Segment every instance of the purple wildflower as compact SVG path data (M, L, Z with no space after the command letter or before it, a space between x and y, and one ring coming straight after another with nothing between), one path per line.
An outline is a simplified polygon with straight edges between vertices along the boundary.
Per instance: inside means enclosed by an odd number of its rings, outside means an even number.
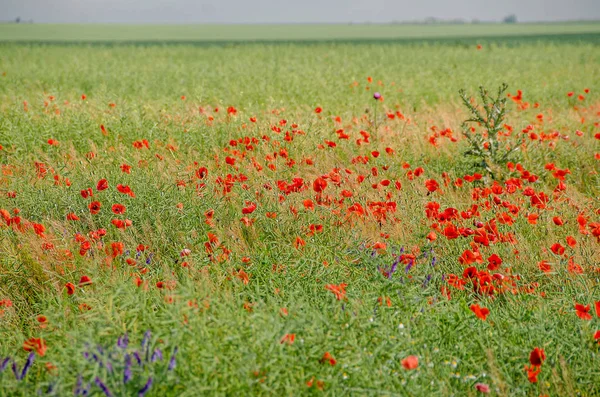
M117 342L117 346L122 349L126 349L129 343L129 340L128 335L126 332L123 336L119 337Z
M137 351L133 353L133 356L136 360L138 364L138 365L142 365L142 362L139 352L138 353Z
M33 363L35 357L35 353L31 352L29 355L21 371L19 372L18 366L15 360L12 360L12 363L11 368L16 380L22 380L26 375L28 371ZM9 363L5 360L6 364L5 365L3 361L3 364L5 366Z
M113 372L113 367L110 361L107 360L105 364L106 369L111 373Z
M152 261L153 253L152 254L151 252L146 260L146 264L149 265L150 265L151 261Z
M94 381L96 385L100 388L107 397L112 397L113 395L108 388L102 381L99 377L96 377Z
M391 279L394 272L395 272L400 261L400 256L398 256L396 260L393 262L388 275L388 278Z
M373 95L373 97L375 100L379 100L381 98L381 94L379 92L375 92Z
M0 373L4 371L10 361L10 357L6 357L1 363L0 361Z
M32 352L28 355L28 357L21 372L19 380L23 379L26 375L28 371L32 365L35 358L35 354L36 353Z
M163 357L162 351L160 349L156 348L153 353L151 357L151 362L162 361Z
M178 351L178 347L175 347L169 362L168 369L170 371L172 371L176 366L176 355Z
M74 394L75 396L79 396L83 391L82 387L83 381L82 375L80 373L77 378L77 382L75 387Z
M422 285L423 288L426 288L428 285L432 277L432 275L430 274L428 274Z
M151 334L150 330L147 330L144 335L142 342L142 345L141 345L143 353L145 356L145 361L147 362L149 358L149 351L150 347L149 342L150 342Z
M54 381L53 383L49 384L47 388L45 393L49 395L49 394L53 394L54 390L54 388L56 384Z
M19 380L19 374L17 365L16 361L13 360L12 363L12 371L16 379Z
M138 397L144 397L149 390L152 385L152 377L149 377L148 380L142 389L140 389L138 393Z
M148 329L145 333L141 344L142 350L145 350L151 337L151 331L149 330Z
M414 261L412 259L408 264L405 269L405 273L408 273L413 266L414 265Z
M131 380L132 376L131 366L132 366L131 358L131 354L126 354L125 357L125 366L124 370L123 383L125 384L129 382Z

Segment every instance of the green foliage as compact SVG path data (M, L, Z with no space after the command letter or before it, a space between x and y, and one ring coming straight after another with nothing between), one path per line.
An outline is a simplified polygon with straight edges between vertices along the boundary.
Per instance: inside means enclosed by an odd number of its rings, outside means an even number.
M576 218L583 210L593 223L600 176L594 154L600 151L593 112L586 113L584 124L566 93L591 88L580 111L596 109L600 87L600 48L593 43L537 42L514 36L515 47L506 43L484 45L481 51L463 41L396 45L317 44L177 45L0 45L0 209L46 226L46 241L27 228L22 232L0 220L0 298L13 300L0 319L0 358L13 357L21 366L27 355L22 346L27 338L43 337L48 347L45 357L37 357L25 381L17 382L10 369L0 373L0 396L35 395L53 386L57 395L72 395L80 372L87 384L99 370L81 355L85 344L108 346L127 330L137 347L145 330L152 330L157 347L168 353L177 345L177 367L153 385L149 396L318 394L316 381L324 381L324 395L472 395L477 381L489 384L493 395L600 395L597 343L591 339L600 319L578 320L572 305L600 300L597 268L598 245L591 236L580 235ZM537 112L554 117L543 130L580 131L550 150L546 142L533 141L520 159L524 167L541 178L530 186L551 196L557 182L543 166L547 161L572 171L567 177L569 200L557 200L545 211L532 207L520 191L499 196L519 207L513 226L496 222L500 236L517 239L480 248L484 263L474 263L482 272L491 253L501 256L505 268L519 277L513 293L486 298L469 290L453 290L450 301L440 292L450 274L461 275L465 268L458 260L472 238L426 240L434 220L426 219L424 208L431 200L466 213L472 211L471 184L442 186L445 172L452 179L466 175L459 167L461 145L469 140L440 138L438 147L427 142L433 126L458 131L463 117L456 91L485 81L498 86L503 79L522 91L528 100L541 106L504 114L512 126L536 123ZM349 204L396 201L395 221L345 224ZM310 182L336 168L343 169L340 187L331 180L322 198L334 197L335 206L318 205ZM548 357L537 384L529 384L523 369L532 347L543 347ZM547 247L572 235L579 243L567 252L586 269L582 275L568 272L568 259L553 254ZM368 144L356 145L360 130L368 131L375 89L386 99L378 105L377 132ZM154 39L172 29L171 40L230 27L192 27L156 27ZM464 226L496 219L507 208L478 202L480 215L456 222ZM211 261L207 255L208 231L232 251L227 262ZM94 241L91 255L80 256L76 233L86 237L100 227L108 231L101 241ZM303 177L309 188L281 198L277 182ZM249 176L224 197L216 180L229 174ZM384 277L379 269L390 272L401 248L408 254L419 248L414 266L398 262L392 277ZM125 27L88 26L90 37L123 35ZM348 283L346 300L338 301L324 285ZM468 307L475 302L490 309L487 321L478 320ZM421 362L417 371L404 371L401 359L416 354ZM114 241L124 242L124 256L108 258L106 252ZM40 179L33 163L44 162L57 173ZM39 40L49 28L34 24L29 40ZM110 220L127 217L133 225L125 230L115 228ZM425 169L421 177L408 178L404 164ZM228 142L254 136L253 150ZM102 201L102 211L93 217L87 207L91 200ZM75 27L61 27L52 38L68 39ZM428 193L423 182L437 179L442 189ZM305 133L283 140L293 122ZM136 198L117 192L116 184L131 186ZM244 152L232 167L223 160L235 151ZM120 218L110 211L115 202L128 207ZM258 203L253 214L241 214L247 200ZM335 367L320 361L326 351L337 359ZM375 252L365 246L386 241L388 249ZM536 263L548 260L553 273L542 273ZM110 189L95 191L98 179L107 178ZM279 343L285 334L297 334L293 345ZM150 148L134 149L133 142L147 138ZM203 165L210 170L201 181L194 172ZM310 224L322 224L322 232L309 236ZM352 139L338 140L334 132L342 128ZM93 284L79 287L80 276L89 275ZM271 130L284 119L288 122L279 135ZM297 235L307 244L301 251L293 246ZM242 225L241 216L256 219L251 228ZM261 31L249 39L274 34L268 26ZM84 200L79 192L90 187L95 195ZM204 223L209 210L214 210L214 226ZM537 226L526 221L529 213L539 214ZM551 219L559 214L567 222L559 228ZM67 296L65 283L75 283L76 293ZM236 276L242 268L249 276L248 285ZM37 315L47 316L48 326L41 329ZM530 295L520 291L533 284L540 286ZM351 162L359 155L370 158L367 164ZM253 157L265 167L260 173L251 164ZM53 242L55 250L43 251L42 242ZM158 288L157 282L173 283L173 289ZM498 137L498 159L502 159L503 141ZM130 175L119 169L124 162L132 167ZM81 217L79 221L66 221L69 212ZM347 37L367 27L342 31ZM317 149L327 139L338 145ZM303 206L308 199L316 203L312 211ZM227 115L228 106L236 106L237 115ZM399 110L406 119L387 117ZM350 199L340 195L343 188L352 192ZM524 33L529 26L508 27ZM356 182L358 174L367 176L363 184ZM113 379L120 383L121 367ZM288 36L300 35L294 26ZM476 109L485 120L486 109ZM138 243L148 247L138 254ZM146 283L137 287L137 275Z
M491 96L483 86L479 86L479 95L481 99L481 104L473 103L463 88L459 92L463 103L472 116L464 121L461 125L463 135L469 143L469 147L463 151L463 155L472 158L474 167L487 171L493 179L501 178L502 170L508 161L512 161L515 155L524 143L524 139L508 141L502 138L506 115L506 92L508 85L503 83L499 88L495 97ZM481 125L483 132L477 130Z

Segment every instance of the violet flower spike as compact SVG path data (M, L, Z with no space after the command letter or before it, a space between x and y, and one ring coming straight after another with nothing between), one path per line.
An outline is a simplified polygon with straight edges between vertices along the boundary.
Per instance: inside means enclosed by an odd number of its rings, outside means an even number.
M426 288L428 285L431 279L432 275L430 274L428 274L422 285L422 288Z
M160 349L156 348L153 353L151 357L151 362L162 361L163 357L162 351Z
M0 364L0 373L4 371L10 361L10 357L6 357Z
M142 343L142 354L144 357L144 362L148 362L150 358L150 343L151 333L148 329L144 335L144 337Z
M22 380L27 374L27 373L32 365L35 358L35 353L33 352L31 352L28 356L27 360L24 365L24 366L21 372L19 380Z
M79 374L77 378L77 382L75 387L74 394L76 396L78 396L83 392L82 387L83 379L81 374Z
M128 347L129 341L129 340L128 336L127 331L123 336L119 337L117 342L117 346L122 349L126 349Z
M411 260L408 265L407 265L405 269L405 273L408 273L412 267L414 263L414 262L415 261Z
M99 377L96 377L94 381L97 386L102 390L106 397L112 397L113 395L108 388L102 381Z
M144 397L149 390L152 385L152 377L149 377L148 380L142 389L140 389L138 393L138 397Z
M132 376L131 365L132 367L131 355L126 353L125 358L125 365L123 379L123 383L126 384L131 380Z
M142 364L142 362L139 352L138 353L137 351L133 353L133 357L135 358L137 363L141 366Z
M178 351L178 347L175 347L169 362L168 369L168 371L172 371L176 366L176 355Z
M19 374L17 365L16 361L13 360L12 363L12 371L14 375L17 380L21 380L19 378Z

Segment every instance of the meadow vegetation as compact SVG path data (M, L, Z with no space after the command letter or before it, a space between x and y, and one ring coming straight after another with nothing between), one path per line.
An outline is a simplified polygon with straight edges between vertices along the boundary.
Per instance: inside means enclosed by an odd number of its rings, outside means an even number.
M600 395L600 48L595 35L582 40L489 41L473 39L446 42L232 43L220 45L2 43L0 52L0 395L241 395L477 395L536 396ZM493 94L505 82L503 125L491 125L478 91L481 84ZM513 156L497 160L492 171L468 155L475 146L464 134L475 137L480 151L518 147ZM484 119L463 124L477 109ZM462 88L470 110L458 94Z

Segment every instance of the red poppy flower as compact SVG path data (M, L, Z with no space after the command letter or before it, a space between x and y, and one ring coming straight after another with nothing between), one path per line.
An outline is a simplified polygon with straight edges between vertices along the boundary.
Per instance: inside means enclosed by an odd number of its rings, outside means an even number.
M297 236L294 243L294 247L297 249L299 249L305 246L306 244L306 243L301 237Z
M108 189L108 183L106 179L102 179L99 181L98 182L96 187L97 191L102 191Z
M242 214L249 214L253 213L256 209L257 208L257 204L252 202L247 201L245 202L246 206L247 207L242 208Z
M23 343L23 349L28 352L31 351L35 350L38 355L40 356L44 356L46 352L47 348L45 341L41 338L30 338Z
M46 328L48 324L48 320L46 316L44 315L39 315L35 318L38 322L41 329L45 329Z
M528 222L531 224L537 224L537 220L539 217L539 215L537 214L531 214L529 215L528 216Z
M112 207L112 212L118 215L125 213L126 209L126 208L124 205L120 204L114 204Z
M556 243L551 246L551 250L554 254L559 255L563 255L565 251L565 247L563 246L559 243Z
M281 338L280 343L282 344L286 343L290 345L294 343L296 334L286 334Z
M97 201L93 201L95 202L91 202L88 207L90 211L91 214L95 214L99 213L101 207L101 203Z
M595 310L597 317L600 317L600 301L596 301L595 304Z
M91 278L88 276L87 275L83 275L80 279L79 284L80 287L84 287L83 286L92 284Z
M486 394L490 392L490 388L489 385L482 383L477 383L475 386L476 390L477 390L482 393Z
M68 215L67 213L66 219L70 221L76 221L80 219L77 215L73 213L69 213Z
M388 247L387 246L385 243L381 242L376 242L373 246L372 248L376 250L384 250Z
M502 259L496 254L492 254L488 259L488 267L487 265L488 270L493 271L497 270L501 265L502 263Z
M69 282L65 286L68 295L73 295L75 292L75 288L74 284L73 284Z
M341 300L345 298L347 284L346 283L342 283L338 285L331 284L327 284L324 288L332 292L335 296L337 300Z
M88 188L80 191L81 196L85 199L89 197L93 196L93 192L91 188Z
M135 198L135 195L129 186L120 184L117 185L117 190L121 193L129 195L130 197Z
M474 304L470 306L470 310L473 311L478 318L485 321L490 312L488 308L481 307L477 304Z
M405 358L401 361L401 365L407 370L413 370L417 368L419 363L418 357L413 355L412 355Z
M337 361L336 360L329 352L325 352L323 356L320 360L321 363L329 362L330 365L333 366L335 365Z
M538 376L541 371L541 367L537 366L525 366L525 370L527 373L528 380L532 383L537 383L538 381Z
M124 250L124 244L121 242L115 242L111 243L111 254L112 258L116 258L118 256L123 254Z
M459 259L459 263L463 264L464 265L468 265L476 262L477 263L482 263L483 261L481 254L477 251L465 250Z
M430 192L434 192L439 189L439 185L438 182L433 179L430 179L425 181L425 185L428 191Z
M531 365L536 366L541 366L544 361L545 361L546 357L544 350L537 347L530 352L530 355L529 360Z
M589 313L590 309L590 305L585 306L581 304L578 303L577 302L575 306L576 314L580 319L587 320L591 320L593 316Z
M327 188L327 184L326 180L320 177L313 182L313 189L315 192L320 193L325 190L326 186Z
M544 272L547 273L552 271L552 269L550 263L546 261L540 261L538 264L539 269Z

